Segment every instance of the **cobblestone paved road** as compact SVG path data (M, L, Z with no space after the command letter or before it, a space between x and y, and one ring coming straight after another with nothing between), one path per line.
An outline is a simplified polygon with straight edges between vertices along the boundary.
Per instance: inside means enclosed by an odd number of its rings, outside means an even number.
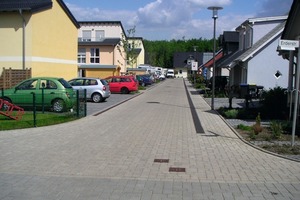
M193 93L193 88L182 79L172 79L164 82L125 103L96 116L91 115L80 120L55 126L0 132L0 200L38 200L42 199L77 200L111 199L130 200L139 200L216 199L300 199L300 163L295 162L264 153L242 142L217 114L213 112L202 97ZM204 131L196 133L199 127ZM176 169L172 173L169 169Z

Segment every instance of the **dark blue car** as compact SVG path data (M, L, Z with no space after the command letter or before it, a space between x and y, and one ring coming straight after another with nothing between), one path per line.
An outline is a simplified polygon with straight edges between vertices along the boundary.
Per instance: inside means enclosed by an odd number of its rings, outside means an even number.
M144 75L137 75L136 77L139 82L139 85L144 86L150 85L154 82L153 81L150 76Z

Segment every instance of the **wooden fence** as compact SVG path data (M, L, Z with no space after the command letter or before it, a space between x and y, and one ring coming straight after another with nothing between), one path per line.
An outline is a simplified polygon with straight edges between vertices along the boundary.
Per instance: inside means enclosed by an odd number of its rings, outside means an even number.
M6 69L4 67L1 75L0 78L0 89L6 89L10 88L14 86L20 82L26 79L31 78L31 69L24 69L26 70L20 69L10 69L12 68Z

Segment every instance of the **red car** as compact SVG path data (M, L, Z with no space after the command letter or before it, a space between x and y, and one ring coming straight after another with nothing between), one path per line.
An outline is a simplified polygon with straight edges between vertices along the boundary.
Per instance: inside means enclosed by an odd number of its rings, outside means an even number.
M137 79L133 76L111 76L104 79L109 83L110 91L113 93L118 93L127 94L133 91L137 91L138 89L138 83Z

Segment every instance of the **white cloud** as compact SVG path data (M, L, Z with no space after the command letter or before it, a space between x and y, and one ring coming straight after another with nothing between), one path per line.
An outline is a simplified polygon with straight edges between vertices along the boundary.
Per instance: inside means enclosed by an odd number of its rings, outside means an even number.
M226 12L228 8L235 6L235 0L153 0L153 1L144 6L139 8L135 11L119 10L106 10L99 8L83 8L70 4L66 4L79 22L84 20L91 21L121 21L124 27L125 31L136 25L136 32L135 36L139 36L149 40L164 39L181 39L184 37L187 39L200 37L209 39L212 38L213 22L211 14L206 8L212 5L220 6L224 7L224 12L222 12L217 21L217 36L224 31L229 31L233 30L244 21L251 17L284 14L289 10L292 0L264 0L256 1L256 7L261 8L257 12L252 14L246 13L235 14L232 12ZM234 8L237 10L240 8Z
M135 24L135 20L136 16L133 12L125 10L120 10L116 11L110 10L103 10L99 8L85 8L79 7L73 4L66 3L69 9L78 21L120 21L125 22L131 24Z

